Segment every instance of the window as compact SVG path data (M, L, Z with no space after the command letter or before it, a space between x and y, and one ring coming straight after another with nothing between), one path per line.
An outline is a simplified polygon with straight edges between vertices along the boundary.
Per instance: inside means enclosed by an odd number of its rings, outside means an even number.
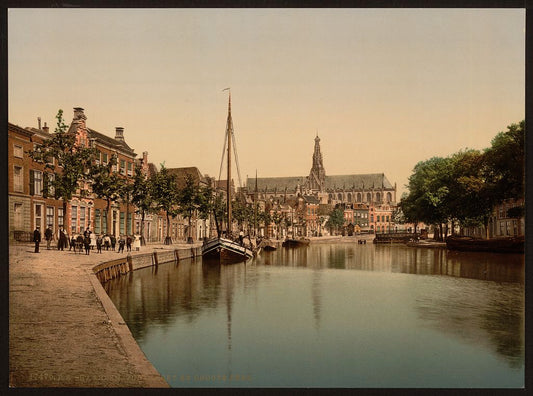
M23 227L23 204L21 203L14 203L14 223L13 225L15 230L21 230Z
M120 162L120 172L121 174L125 174L126 173L125 168L125 160L121 159Z
M13 183L13 187L15 192L23 192L23 168L19 166L14 166Z
M130 235L132 234L132 213L128 213L127 226L127 234Z
M64 227L64 213L63 208L59 208L57 209L58 223L58 227Z
M127 174L128 176L132 176L132 164L133 163L129 162L127 164Z
M367 202L371 202L372 200L371 194L369 193L367 193Z
M23 148L22 146L14 145L14 157L19 158L23 158Z
M72 206L71 209L71 232L72 234L76 233L77 219L77 208L76 206Z
M54 228L54 207L47 207L46 210L46 227L51 227L53 230Z
M40 171L30 170L30 195L42 195L43 182L42 177L42 172Z
M42 228L42 205L40 204L35 204L35 208L34 215L35 215L34 220L36 228L38 226Z
M120 234L123 235L124 235L125 231L125 214L124 212L120 212Z
M53 186L53 182L55 179L55 174L53 173L47 173L46 176L47 180L46 181L46 187L47 191L46 192L48 197L54 197L55 195L55 187Z
M105 166L108 162L108 154L106 153L102 153L102 162Z
M101 222L100 213L101 213L100 209L95 209L95 218L94 227L94 231L96 234L100 234L101 230Z
M102 210L102 233L105 234L108 232L107 227L107 210L103 209L105 210Z
M392 200L392 195L389 191L387 194L387 202L391 202Z
M86 217L85 216L86 212L85 209L87 208L83 207L78 208L80 209L80 233L84 231L86 227L85 224Z

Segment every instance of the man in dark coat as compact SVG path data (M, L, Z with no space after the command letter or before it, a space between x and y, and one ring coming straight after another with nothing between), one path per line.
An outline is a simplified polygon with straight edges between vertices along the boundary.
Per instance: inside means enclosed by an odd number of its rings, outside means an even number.
M51 242L53 238L53 232L50 226L49 225L45 231L45 238L47 242L47 250L50 250Z
M34 232L33 237L33 241L35 244L35 253L39 253L39 245L41 241L41 237L40 228L41 227L37 226Z

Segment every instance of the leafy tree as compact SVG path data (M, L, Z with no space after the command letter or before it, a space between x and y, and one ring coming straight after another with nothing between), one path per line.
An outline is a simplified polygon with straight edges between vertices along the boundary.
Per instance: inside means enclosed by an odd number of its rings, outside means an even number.
M54 191L54 198L63 200L63 213L66 214L67 205L79 187L81 196L88 192L83 185L90 180L89 170L96 157L96 150L92 148L82 147L76 144L76 134L68 132L68 126L64 124L63 117L63 111L60 109L56 115L57 123L54 134L39 147L28 152L33 161L45 165L45 169L51 170L54 174L54 178L50 180L45 179L49 187L52 187Z
M111 233L116 234L111 229L112 216L111 215L111 202L114 202L120 199L122 195L125 182L125 179L116 172L113 171L113 167L117 165L117 159L116 155L112 155L108 163L104 164L93 165L91 170L92 190L97 197L106 200L107 204L106 209L107 216L106 221L107 233Z
M207 186L200 186L198 190L197 199L197 205L198 217L203 220L207 220L210 216L214 208L213 192L213 188L209 185Z
M187 173L184 187L178 191L177 197L178 209L178 213L188 220L188 241L191 241L192 238L191 233L192 228L191 225L192 219L196 212L200 207L201 202L199 186L196 183L191 175Z
M330 232L333 234L332 230L335 230L335 233L337 233L339 227L343 226L344 224L344 212L343 210L339 208L335 208L330 212L328 221L327 221L326 225L330 228Z
M170 216L176 217L178 213L177 209L178 201L178 192L175 174L169 173L167 168L162 163L160 171L157 173L152 180L151 187L151 194L153 198L156 210L163 211L166 213L167 225L167 234L165 240L166 245L172 244L172 239L170 236Z
M525 136L525 122L523 119L520 123L507 126L508 130L497 134L491 143L491 147L485 150L484 155L486 164L485 171L485 175L487 182L493 185L493 193L495 201L501 202L505 199L512 198L520 198L524 196L525 174L525 150L524 146Z
M150 188L150 180L144 175L140 166L136 164L131 194L131 201L137 207L137 212L141 214L141 245L145 246L146 242L144 236L145 215L153 211L153 199Z

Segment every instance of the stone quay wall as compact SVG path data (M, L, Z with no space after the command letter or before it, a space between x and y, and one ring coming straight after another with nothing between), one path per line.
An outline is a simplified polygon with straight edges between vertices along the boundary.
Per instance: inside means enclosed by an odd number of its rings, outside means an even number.
M93 251L88 255L54 249L46 250L46 243L41 244L40 252L35 254L33 244L24 243L9 245L9 387L41 387L98 388L116 387L137 388L167 388L168 384L148 360L134 339L128 327L98 280L95 270L114 266L108 263L128 262L129 253L133 270L152 265L155 251L160 263L173 260L177 253L179 259L184 259L199 251L199 245L150 245L142 247L140 252L103 251L99 254Z

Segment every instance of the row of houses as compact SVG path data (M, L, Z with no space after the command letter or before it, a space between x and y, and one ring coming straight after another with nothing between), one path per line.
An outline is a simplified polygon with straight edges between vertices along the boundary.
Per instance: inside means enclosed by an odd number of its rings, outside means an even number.
M106 200L98 198L93 194L83 194L80 189L66 205L59 199L54 199L54 192L50 182L55 176L45 165L37 163L30 158L29 151L36 149L52 136L46 123L42 126L39 118L37 128L19 126L8 122L8 196L9 236L10 240L29 241L33 230L38 226L42 231L50 226L56 238L61 227L70 235L78 235L88 228L96 234L121 235L140 235L143 230L145 240L151 242L163 241L167 233L166 217L164 213L146 215L144 219L144 227L141 227L142 218L133 205L117 201L112 202L108 212ZM76 107L68 131L76 135L76 144L82 147L94 147L98 152L96 163L107 164L114 155L117 160L112 170L127 179L133 179L136 164L148 178L158 171L156 166L148 161L148 154L145 150L139 159L136 153L126 142L123 127L116 127L114 138L87 127L87 118L83 108ZM192 225L193 230L187 230L188 224L181 216L172 219L169 232L174 240L186 240L189 231L195 240L209 235L210 227L209 221L195 221ZM204 183L206 179L202 176L197 168L175 168L169 170L176 175L179 182L183 182L188 174L192 175L200 182Z

